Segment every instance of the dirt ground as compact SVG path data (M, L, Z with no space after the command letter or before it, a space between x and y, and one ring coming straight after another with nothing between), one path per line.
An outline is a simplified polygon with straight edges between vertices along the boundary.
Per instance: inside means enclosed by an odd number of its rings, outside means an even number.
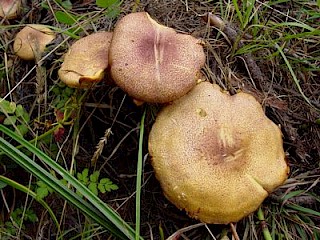
M255 96L262 105L267 116L274 122L280 126L283 134L285 152L291 169L290 178L286 184L267 199L264 204L268 206L280 204L280 198L285 192L310 188L312 194L320 197L320 186L317 182L320 176L319 158L320 154L320 123L320 82L319 59L311 62L301 60L293 63L301 88L310 101L309 104L301 95L282 57L268 57L277 49L263 48L252 53L233 55L232 39L208 24L203 15L209 12L220 15L225 5L206 1L184 1L176 0L170 1L162 0L154 1L142 0L136 7L134 1L123 1L120 14L116 19L101 18L93 24L86 24L84 34L104 30L112 31L117 19L131 12L134 7L136 11L146 11L159 22L180 32L187 33L203 40L207 60L202 72L208 81L219 84L223 88L233 94L240 91L248 92ZM135 199L136 169L139 133L138 126L145 106L136 106L129 97L120 88L101 83L90 90L82 107L81 128L79 139L79 152L76 157L76 168L92 167L91 160L100 138L104 136L104 132L112 126L112 132L101 155L97 160L96 169L101 169L103 175L107 176L119 186L119 190L100 196L107 202L129 223L135 223ZM145 126L143 181L141 211L141 232L145 239L160 239L159 229L163 230L165 236L169 236L179 229L197 223L170 203L163 195L158 182L155 178L147 151L147 137L157 113L161 106L157 105L148 105ZM11 86L15 86L21 79L25 78L12 94L12 99L30 110L36 102L37 82L36 78L37 70L28 74L34 63L21 60L14 55L12 48L12 42L20 27L12 27L1 31L1 43L6 51L0 51L1 61L7 60L10 64L9 79ZM31 1L25 4L25 14L21 19L9 21L11 25L26 23L39 23L62 27L54 18L52 12L40 7L39 1ZM65 43L60 45L44 63L46 79L48 89L59 81L57 74L63 55L68 47L74 40L70 39ZM280 12L286 12L287 17L268 9L263 12L265 21L286 21L288 15L296 18L299 5L281 4L272 6ZM298 41L287 44L289 58L302 51L306 56L315 52L319 58L319 43L306 45ZM95 9L94 1L74 1L72 11L77 14L86 13ZM72 145L71 135L67 126L64 139L68 139L62 149L66 164L70 164ZM210 239L206 227L200 227L185 234L185 239ZM40 110L32 112L35 119L39 113L54 121L55 117L51 108L43 103L38 106ZM240 237L244 236L247 223L257 221L254 214L237 223L237 230ZM45 199L57 213L63 206L63 201L54 194ZM296 198L291 200L320 212L320 204L305 198ZM73 227L77 214L74 208L68 207L68 215L65 221L65 229ZM244 36L241 42L243 46L251 43L249 28L245 34L239 30L238 22L230 22L230 26ZM6 95L9 91L7 80L1 79L0 97ZM227 226L213 225L209 227L213 234L219 234ZM48 224L45 228L49 238L52 224ZM42 125L38 128L39 132L46 131ZM18 179L12 172L8 176ZM28 234L37 233L36 228ZM311 70L311 65L319 68ZM27 184L29 177L25 175ZM319 218L314 220L320 224ZM17 198L15 204L20 204ZM308 185L306 178L310 180ZM271 207L265 211L271 211ZM62 35L61 39L67 37Z

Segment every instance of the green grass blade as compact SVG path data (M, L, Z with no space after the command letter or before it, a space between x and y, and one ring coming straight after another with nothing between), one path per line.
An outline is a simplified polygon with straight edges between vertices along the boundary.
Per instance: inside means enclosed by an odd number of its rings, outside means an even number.
M70 190L44 169L37 164L31 159L23 153L15 148L15 147L0 137L0 149L8 156L17 162L18 164L41 180L47 185L53 189L58 193L65 199L80 209L84 213L100 224L106 228L112 233L117 236L118 236L122 239L128 239L123 236L117 232L113 230L112 224L105 221L104 216L95 208L91 205L80 198L77 194ZM0 128L2 127L0 124Z
M42 199L40 199L38 198L36 193L32 191L28 188L4 176L0 175L0 182L6 183L8 185L14 188L31 196L32 197L42 205L48 212L56 226L59 231L60 231L60 226L58 221L55 215L52 210L46 202Z
M309 214L315 216L320 217L320 212L318 212L312 209L304 207L294 204L287 204L286 206L290 208L299 212L306 213L304 214Z
M136 230L135 239L138 240L140 236L140 218L141 198L141 181L142 175L143 155L143 145L144 127L144 123L146 112L146 110L145 110L142 116L140 126L139 146L138 155L137 171L136 190Z
M241 24L241 26L242 28L244 24L243 20L243 16L239 8L238 1L236 0L232 0L233 3L237 14L239 20Z
M263 235L265 240L272 240L272 238L267 226L267 225L263 226L262 225L262 229ZM265 219L263 211L261 207L262 206L260 206L257 212L257 215L260 222L265 222Z
M64 197L76 206L81 208L88 216L93 217L97 216L97 222L108 229L111 232L116 235L120 235L123 240L125 236L130 239L135 239L135 231L111 208L95 195L85 186L75 178L67 171L45 154L27 141L16 134L4 126L0 124L0 131L1 131L16 141L38 157L41 160L66 180L88 200L88 203L82 199L75 193L63 185L49 173L47 172L25 155L3 139L1 141L0 149L16 161L23 167L45 182L49 187L51 182L57 183L52 188L56 187L59 194L66 194ZM122 232L121 233L113 228L115 227ZM49 182L46 178L50 179Z
M247 1L247 6L245 8L244 16L243 25L244 23L243 28L247 27L248 24L251 20L255 3L255 0L249 0L251 1Z
M311 32L316 30L316 29L308 25L303 23L293 22L281 22L283 23L278 23L273 26L272 29L280 28L285 27L298 27L302 29L305 29Z
M275 46L281 55L287 66L290 72L295 84L298 89L300 93L307 103L311 106L313 106L310 101L305 95L299 83L299 81L296 76L292 68L292 67L283 51L282 52L282 48L276 43Z

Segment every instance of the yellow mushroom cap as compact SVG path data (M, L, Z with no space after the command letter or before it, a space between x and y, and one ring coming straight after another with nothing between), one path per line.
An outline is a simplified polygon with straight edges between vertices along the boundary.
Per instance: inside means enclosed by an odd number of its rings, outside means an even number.
M60 79L69 86L72 87L86 88L91 86L92 84L100 81L104 78L105 72L108 66L108 53L111 40L112 36L112 32L98 32L87 36L78 40L71 46L69 50L64 57L64 61L61 66L58 72Z
M151 18L148 13L143 12L128 14L119 21L114 29L114 33L109 52L109 62L111 69L111 75L117 85L118 85L131 96L136 99L147 102L154 102L162 103L169 102L182 96L192 89L196 84L201 68L205 62L205 55L200 41L190 35L177 33L174 29L161 25Z
M20 9L21 4L21 0L1 0L0 3L0 17L4 18L5 17L8 19L12 19L16 18Z
M55 33L45 25L35 24L29 24L23 28L20 32L18 32L15 38L13 47L16 55L25 60L34 60L37 54L41 55L45 51L46 45L53 41L55 38Z
M257 209L266 197L286 180L289 172L289 168L285 160L281 131L273 122L266 117L259 103L250 94L242 93L231 96L222 92L219 86L205 82L201 82L186 95L165 107L158 115L149 136L149 151L152 158L152 162L156 176L160 183L166 197L179 208L184 210L192 217L207 223L225 224L238 221Z

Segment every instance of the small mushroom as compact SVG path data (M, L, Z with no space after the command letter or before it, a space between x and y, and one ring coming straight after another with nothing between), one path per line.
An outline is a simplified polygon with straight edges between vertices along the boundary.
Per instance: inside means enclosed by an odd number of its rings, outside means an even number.
M279 127L266 117L260 104L249 94L241 93L231 96L221 91L218 85L213 85L207 82L202 82L186 95L165 107L158 115L149 136L149 149L155 173L167 198L180 209L184 209L190 216L206 223L226 224L232 222L236 222L256 210L266 197L286 180L289 172L289 168L286 162L283 148L282 135Z
M0 17L10 19L14 19L17 17L20 10L21 4L21 0L1 0L0 3Z
M103 79L105 75L105 71L108 66L108 53L111 40L112 36L112 32L98 32L87 36L78 40L72 45L67 53L64 58L64 62L62 63L61 67L58 72L60 79L66 84L71 87L87 88Z
M56 36L54 32L45 25L35 24L30 24L26 26L19 32L17 34L14 41L13 48L16 55L25 60L32 60L36 59L36 56L40 56L45 50L47 45L54 40Z
M136 99L142 101L156 103L163 103L172 101L184 95L195 86L200 75L200 70L205 62L205 55L200 41L190 35L177 33L174 29L161 25L151 18L148 13L143 12L129 14L122 18L116 25L109 53L109 60L111 75L117 85L119 86L131 96Z

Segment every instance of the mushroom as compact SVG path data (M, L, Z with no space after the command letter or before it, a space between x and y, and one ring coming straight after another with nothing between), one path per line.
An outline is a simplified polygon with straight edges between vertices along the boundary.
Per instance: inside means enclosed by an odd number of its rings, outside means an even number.
M56 37L54 32L45 25L35 24L28 24L19 32L17 34L14 41L13 48L16 55L25 60L32 60L36 59L36 56L41 55L45 50L47 45L53 41Z
M129 14L122 18L116 25L110 47L109 56L109 60L111 75L116 84L134 98L141 101L156 103L163 103L172 101L184 95L195 86L200 75L200 70L205 62L205 55L200 41L190 35L177 33L174 29L161 25L151 18L147 12L139 12Z
M89 87L93 84L100 81L104 78L105 72L108 66L108 53L111 40L112 36L112 32L98 32L87 36L78 40L72 45L67 53L64 58L64 62L62 63L61 67L58 72L60 79L66 84L71 87L85 88Z
M167 198L180 209L184 209L190 216L206 223L226 224L232 222L236 222L256 210L266 197L286 180L289 173L289 168L286 162L283 147L282 136L279 127L266 117L260 104L249 94L241 93L231 96L221 90L218 85L213 85L207 82L201 82L186 95L169 105L164 107L157 117L149 136L149 149L155 173Z
M15 19L17 16L19 12L21 5L21 0L1 0L0 3L0 17L10 19Z

